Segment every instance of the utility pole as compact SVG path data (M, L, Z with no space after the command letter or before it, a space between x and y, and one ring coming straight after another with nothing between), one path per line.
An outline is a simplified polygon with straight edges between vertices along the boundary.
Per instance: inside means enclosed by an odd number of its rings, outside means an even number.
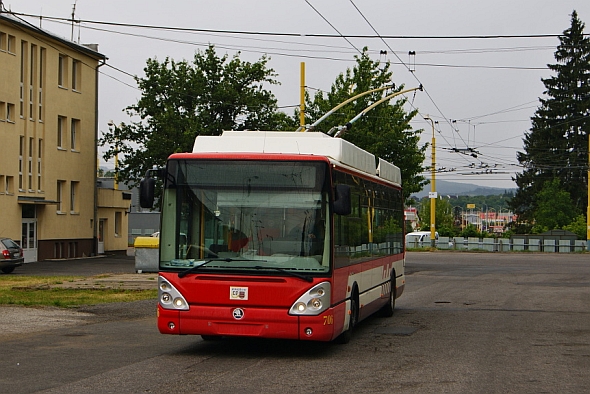
M436 228L436 223L435 219L436 205L437 196L435 182L435 135L434 122L428 115L423 119L431 121L432 131L432 136L431 145L432 149L431 170L431 192L429 193L430 205L430 221L431 243L431 247L435 248L436 244L435 240Z
M73 36L74 38L74 21L75 15L76 1L73 5L72 13L71 28L71 41L74 41Z

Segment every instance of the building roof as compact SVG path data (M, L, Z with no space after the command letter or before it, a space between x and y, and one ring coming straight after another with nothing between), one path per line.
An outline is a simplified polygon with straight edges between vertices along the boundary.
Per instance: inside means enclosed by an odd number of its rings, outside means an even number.
M92 44L85 45L79 44L38 27L12 14L5 12L0 12L0 23L5 23L13 25L20 29L26 29L28 34L42 38L48 38L58 42L78 52L80 52L98 60L107 60L106 56L100 53L95 49L98 45Z

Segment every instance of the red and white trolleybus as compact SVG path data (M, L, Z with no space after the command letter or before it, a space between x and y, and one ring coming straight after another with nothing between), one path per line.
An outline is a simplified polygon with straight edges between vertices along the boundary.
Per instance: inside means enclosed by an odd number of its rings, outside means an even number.
M164 170L157 171L163 180L159 261L158 328L163 334L196 334L208 339L224 336L236 336L348 342L356 323L378 311L389 317L393 314L396 300L405 289L404 208L399 168L341 139L317 132L228 131L219 136L197 136L192 153L171 154ZM154 180L151 169L141 184L141 204L145 207L154 203Z

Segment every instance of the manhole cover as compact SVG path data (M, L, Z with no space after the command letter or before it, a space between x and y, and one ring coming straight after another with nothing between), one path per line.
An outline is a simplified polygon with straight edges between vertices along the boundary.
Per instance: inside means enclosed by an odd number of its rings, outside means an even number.
M392 335L407 336L411 335L417 331L418 329L417 327L407 326L400 326L396 327L382 327L377 329L375 333L381 334Z

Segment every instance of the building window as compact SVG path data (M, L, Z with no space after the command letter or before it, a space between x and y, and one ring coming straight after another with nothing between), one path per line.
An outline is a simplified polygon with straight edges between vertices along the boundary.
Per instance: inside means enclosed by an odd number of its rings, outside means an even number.
M80 91L81 71L81 62L75 59L73 59L72 64L72 90L79 91Z
M77 181L72 181L70 185L71 186L70 191L70 213L74 214L79 212L78 201L79 182Z
M29 147L28 164L27 162L28 168L28 188L30 192L34 192L33 173L33 162L34 142L34 138L29 138Z
M37 70L36 64L37 60L37 45L31 45L30 60L30 68L29 91L29 95L28 99L29 101L29 119L34 120L35 115L34 106L35 96L35 91L34 86L36 82Z
M7 52L14 54L17 54L15 53L16 47L16 40L15 36L9 35L8 34L7 41Z
M58 85L61 87L66 87L67 75L67 56L65 55L60 54L58 60Z
M6 194L5 193L5 180L4 175L1 175L0 173L0 195Z
M14 177L12 176L5 176L5 193L10 195L14 194Z
M64 138L64 134L66 130L66 118L62 116L58 116L57 133L57 145L58 149L61 148L63 149Z
M13 123L15 122L15 105L10 103L7 103L6 120Z
M45 65L46 49L41 47L40 51L39 62L40 60L39 71L39 77L38 100L38 120L41 122L43 119L42 102L43 94L43 87L45 71Z
M57 213L59 214L63 214L63 196L64 198L63 191L65 181L59 180L57 182L57 198L56 196L57 204Z
M6 41L7 37L6 33L0 32L0 51L5 52L6 50Z
M71 135L70 142L70 147L72 151L77 151L78 149L77 142L78 144L78 132L80 128L80 120L76 119L72 119L71 122L70 137Z
M23 158L25 146L24 147L25 141L25 137L21 135L20 140L19 154L18 173L18 187L19 191L24 191L23 167L24 163L23 162Z
M38 143L38 147L37 168L37 187L39 193L43 190L42 185L42 154L43 140L39 138Z
M0 122L2 122L6 120L6 103L2 101L0 101Z
M23 118L24 118L24 84L22 81L20 84L20 88L19 105L19 109L20 117Z
M116 237L120 237L122 234L121 235L122 221L122 212L115 212L115 235Z
M24 118L25 114L24 115L25 102L24 104L25 90L25 81L27 58L27 53L28 45L26 41L21 41L21 50L20 73L20 80L19 103L19 113L21 118Z

